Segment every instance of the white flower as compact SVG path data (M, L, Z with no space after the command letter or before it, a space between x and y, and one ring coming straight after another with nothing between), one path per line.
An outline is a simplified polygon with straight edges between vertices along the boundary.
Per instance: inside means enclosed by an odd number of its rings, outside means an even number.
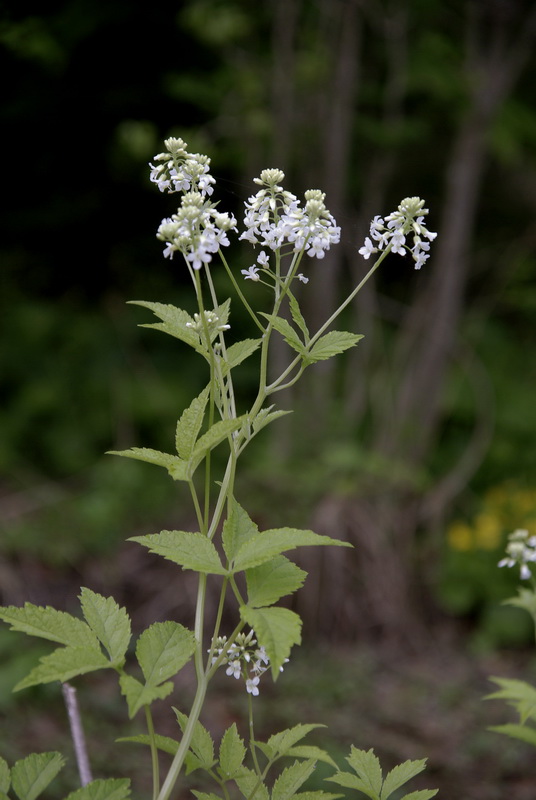
M305 276L301 273L299 273L296 277L303 283L305 284L309 282L309 278Z
M364 259L368 259L372 253L377 252L377 248L373 246L371 239L368 237L366 237L364 245L358 251L360 255L362 255Z
M246 680L246 689L248 693L254 696L258 696L259 692L258 685L261 679L257 676L255 676Z
M235 660L230 662L226 670L226 674L229 676L233 676L235 679L239 679L241 676L241 664L240 660Z
M241 274L244 275L244 279L249 279L253 281L259 281L260 279L258 272L259 268L254 265L245 270L241 270Z
M512 567L519 566L520 570L520 576L522 580L529 580L532 576L532 572L528 564L536 561L536 536L529 536L528 530L522 529L518 529L508 536L508 543L506 549L507 557L502 559L498 564L499 567Z

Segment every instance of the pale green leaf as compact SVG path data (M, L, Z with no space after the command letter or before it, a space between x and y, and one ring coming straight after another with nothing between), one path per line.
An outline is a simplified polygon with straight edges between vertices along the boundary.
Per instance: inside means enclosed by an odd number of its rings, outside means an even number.
M192 632L177 622L171 621L154 623L141 634L138 640L136 648L136 656L148 685L156 686L177 674L188 661L195 650L195 638Z
M206 350L201 344L199 336L191 326L194 322L193 318L185 311L169 304L158 303L143 301L128 301L132 304L148 308L162 321L158 323L144 324L140 325L140 327L152 328L166 333L182 341L192 347L206 357Z
M400 800L429 800L437 795L439 790L435 789L436 790L418 790L404 795Z
M225 359L222 363L222 373L224 376L233 368L241 363L256 351L259 347L261 343L262 339L246 339L233 344L226 350Z
M211 735L199 720L195 725L190 747L191 750L197 758L204 769L209 770L214 764L214 746ZM187 716L175 708L173 709L175 713L183 735L188 721Z
M52 653L42 657L38 666L34 668L31 672L14 687L14 692L32 686L56 681L65 682L75 677L100 669L111 667L111 663L101 651L88 647L68 647L55 649Z
M157 686L153 685L143 684L130 675L122 675L119 680L121 692L125 697L127 701L129 713L131 720L143 706L149 705L156 700L165 699L173 690L174 684L170 681Z
M364 336L347 332L331 331L320 338L305 355L304 361L309 364L328 359L356 345L359 340Z
M311 731L326 726L321 724L298 724L292 727L276 733L269 738L267 744L271 749L275 757L283 756L289 753L290 749L296 745L299 741L307 736Z
M536 746L536 729L531 726L515 724L503 724L505 725L493 726L488 727L488 730L503 734L523 741L532 745Z
M261 315L268 319L274 329L279 332L290 347L302 355L306 353L306 349L299 337L297 333L286 319L274 315L261 312Z
M367 788L379 798L381 793L383 777L379 760L372 750L367 751L361 750L352 746L350 756L346 759Z
M269 800L270 796L268 790L263 782L259 780L258 776L254 771L244 767L239 776L235 777L235 781L244 798L250 798L254 797L254 800Z
M246 414L237 418L222 420L215 423L197 442L190 461L190 467L192 474L205 456L234 432L241 428L247 418Z
M9 767L6 761L0 756L0 792L6 794L9 790L11 782L10 771Z
M279 555L259 566L246 570L246 577L248 600L248 605L252 607L268 606L274 604L282 597L293 593L303 585L307 573L284 556Z
M317 790L313 791L298 792L295 796L296 800L339 800L337 799L345 796L341 794L328 793L322 790Z
M33 753L15 763L11 771L12 788L19 800L34 800L43 792L64 766L65 760L59 752L47 752L42 754Z
M337 784L345 788L354 789L363 793L374 800L379 800L379 796L375 793L371 793L369 788L365 785L363 781L354 774L348 772L340 771L330 777L326 778L326 780Z
M185 569L208 574L226 575L227 571L221 563L217 550L209 539L198 532L170 531L161 531L163 532L137 537L131 537L128 541L134 541L146 547L152 552L180 565Z
M420 760L406 761L394 767L386 776L383 782L381 794L381 800L388 800L389 796L404 784L423 771L426 766L426 759Z
M234 499L233 501L229 515L223 524L222 537L223 548L228 560L231 561L235 557L241 546L258 534L258 528L250 518L245 510Z
M285 769L277 779L274 784L271 796L273 800L290 800L297 792L314 770L315 764L315 760L308 760L306 761L297 761L291 766Z
M491 680L500 686L500 690L487 696L486 699L502 699L506 700L517 710L520 715L520 720L523 724L530 718L536 719L536 688L525 682L517 679L512 679L492 677Z
M219 761L221 776L226 779L232 778L238 773L242 766L246 753L246 748L242 739L238 733L236 723L233 723L225 732L220 743L219 756Z
M321 761L328 764L337 770L337 763L330 757L328 753L319 747L306 745L299 745L289 749L285 755L297 757L303 759L313 759L317 761Z
M254 629L259 643L264 646L271 663L271 668L273 679L277 679L281 668L289 656L292 645L301 643L301 619L295 612L282 608L265 608L255 609L244 606L240 609L241 617Z
M154 734L154 740L157 748L161 751L174 756L180 743L170 737L157 734ZM136 743L149 746L153 740L152 737L147 734L140 734L140 735L125 737L121 737L115 740L117 742L122 743L120 742Z
M261 430L272 422L281 417L292 413L292 411L284 410L278 410L271 412L273 405L260 411L255 418L252 425L254 436Z
M291 314L294 322L302 332L304 335L304 340L306 344L309 340L309 331L304 318L302 314L296 297L288 290L288 296Z
M98 779L89 783L83 787L70 793L64 800L126 800L130 795L130 779Z
M68 646L92 646L99 650L97 638L85 622L65 612L59 611L53 608L36 606L27 602L23 607L16 607L12 606L0 608L0 618L10 625L12 630L23 632L28 635L42 638Z
M182 460L177 456L147 448L139 448L135 447L122 451L107 451L107 454L120 456L164 467L173 479L179 481L185 481L189 480L188 467L187 463Z
M86 621L108 653L113 664L120 665L124 663L125 656L131 637L131 627L129 617L125 609L119 606L113 598L106 598L86 588L82 588L80 598L82 610Z
M207 386L192 402L188 408L184 410L177 424L176 433L176 447L179 457L187 462L192 455L199 433L201 429L210 392L210 386Z
M312 531L289 528L281 528L265 531L244 543L233 560L233 573L252 568L270 560L275 556L285 551L291 550L297 547L319 545L352 546L348 543L330 537L317 534Z

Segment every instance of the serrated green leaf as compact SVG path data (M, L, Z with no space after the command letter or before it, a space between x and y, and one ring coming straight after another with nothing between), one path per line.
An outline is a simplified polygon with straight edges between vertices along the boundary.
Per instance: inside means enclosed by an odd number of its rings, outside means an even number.
M0 608L0 618L10 625L11 630L22 632L28 635L42 638L68 646L92 646L98 650L99 646L96 636L85 622L65 612L59 611L53 608L36 606L27 602L23 607L8 606Z
M337 763L330 757L328 753L319 747L306 745L299 745L290 748L285 755L297 757L303 759L312 759L326 763L337 769Z
M255 631L258 641L265 648L271 664L272 678L276 680L282 667L289 655L293 645L301 643L301 619L295 612L282 608L264 608L254 609L244 605L240 610L240 615Z
M420 790L412 792L403 796L400 800L429 800L437 795L439 790L435 789L436 790Z
M244 767L239 776L234 779L240 791L244 796L244 798L250 798L254 797L254 800L269 800L270 796L268 790L263 782L258 777L254 771Z
M141 634L138 640L136 648L136 656L148 685L156 686L176 675L189 660L195 649L195 638L192 632L177 622L171 621L154 623Z
M486 696L486 699L502 699L507 700L517 710L520 715L520 720L523 724L530 718L536 719L536 688L522 680L492 677L491 680L502 688L498 691Z
M368 751L361 750L352 746L350 754L347 761L370 792L370 796L375 796L380 797L383 780L381 766L379 760L372 749Z
M128 675L122 675L119 680L121 692L126 699L128 705L129 717L131 720L143 706L149 705L156 700L165 699L172 692L174 687L173 683L169 681L158 686L145 684L144 685L132 676Z
M222 541L225 554L230 562L238 552L241 546L258 534L258 528L243 508L234 499L229 514L223 525L222 536Z
M317 534L312 531L289 528L281 528L265 531L250 539L242 545L233 561L232 569L233 573L238 572L256 567L265 562L270 560L283 552L304 546L322 545L351 546L348 542L344 542Z
M195 444L202 426L206 408L210 392L210 386L207 386L192 402L188 408L184 410L177 424L176 431L176 447L179 457L188 463L193 453Z
M32 686L56 681L65 682L77 676L101 669L110 668L112 664L101 651L92 648L76 647L58 648L51 653L42 657L38 666L34 668L31 672L14 687L14 692Z
M148 448L139 448L135 447L122 451L106 451L110 455L115 455L141 461L155 465L164 467L173 479L179 481L185 481L189 480L188 465L177 456Z
M193 453L190 460L190 469L192 474L205 456L227 438L231 434L241 428L247 418L246 414L237 418L231 419L221 420L215 423L197 442Z
M174 756L180 743L170 737L157 734L154 734L154 740L157 748L161 751ZM146 734L140 734L140 735L125 737L121 737L115 740L116 742L135 743L150 746L153 740L153 737Z
M506 735L516 739L518 739L530 744L536 746L536 729L532 726L516 724L503 724L505 725L493 726L488 727L488 730Z
M389 796L399 788L425 769L426 765L426 759L420 760L408 760L394 767L386 776L383 782L381 794L381 800L388 800Z
M247 585L248 603L249 607L257 607L273 605L282 597L293 593L303 585L307 573L284 556L278 555L269 561L257 567L245 571Z
M274 329L279 332L290 347L302 355L306 353L306 349L299 337L297 333L286 319L270 314L260 312L262 316L266 318L271 324Z
M235 777L241 768L246 754L246 748L242 739L238 733L236 724L234 722L225 732L220 743L219 758L220 773L223 778L228 779Z
M9 790L11 782L10 770L8 765L6 761L0 756L0 792L6 794Z
M210 734L204 726L198 721L195 726L190 746L191 750L198 759L202 767L207 770L211 768L214 764L214 746L212 738ZM188 721L188 717L177 709L173 708L175 714L183 735Z
M279 757L288 754L289 750L293 747L313 730L327 726L320 724L298 724L292 727L276 733L269 737L267 744L271 749L275 757Z
M168 531L137 537L131 537L128 541L134 541L146 547L152 552L182 566L183 568L206 574L228 575L227 571L222 564L216 548L208 538L198 532Z
M80 598L83 614L88 624L108 653L111 661L115 665L123 665L125 656L131 637L131 630L130 619L125 609L119 606L113 598L106 598L86 588L82 588Z
M158 323L146 324L139 325L141 327L152 328L161 331L181 340L206 357L206 350L201 344L199 336L191 326L194 322L193 318L185 311L169 304L156 303L143 301L129 301L129 303L150 309L162 321Z
M347 332L335 331L331 331L320 338L305 355L304 359L305 363L309 364L328 359L356 345L359 340L364 336Z
M295 796L296 800L336 800L339 798L344 797L344 795L340 794L329 793L322 790L316 790L314 791L298 792Z
M271 412L273 405L261 410L254 419L252 427L255 435L261 430L272 422L281 417L294 412L287 410L279 410Z
M34 800L43 792L64 766L65 760L59 752L47 752L42 754L33 753L15 763L11 771L11 778L13 790L20 800Z
M363 781L359 778L355 774L343 771L339 771L333 776L326 778L326 780L337 784L343 787L357 790L376 800L378 800L378 794L371 794L370 789L365 785Z
M98 779L89 783L83 787L70 793L64 800L126 800L130 795L130 779Z
M304 340L307 344L310 338L309 331L304 318L302 314L296 297L288 290L288 296L291 314L294 322L302 332L304 335Z
M255 352L259 347L261 343L262 339L246 339L233 344L227 348L225 359L222 363L222 374L224 376L233 368L241 363Z
M297 761L292 766L285 768L274 784L272 791L272 800L290 800L297 792L314 770L315 764L315 760L309 760L305 761Z

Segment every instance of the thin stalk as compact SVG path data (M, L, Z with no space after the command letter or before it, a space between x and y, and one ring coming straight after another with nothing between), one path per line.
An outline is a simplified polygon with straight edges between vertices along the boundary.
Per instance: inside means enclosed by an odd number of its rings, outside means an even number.
M158 752L156 744L154 726L151 711L149 705L144 705L145 710L146 720L150 741L151 759L152 763L153 781L153 800L157 799L160 789L159 762L158 756Z
M235 290L244 306L256 325L260 329L263 334L264 332L264 327L251 307L246 299L235 278L233 273L228 264L223 253L220 248L219 253L220 257Z
M253 712L252 695L248 691L248 711L249 723L250 745L250 749L257 777L262 780L262 773L257 758L255 741L253 717Z

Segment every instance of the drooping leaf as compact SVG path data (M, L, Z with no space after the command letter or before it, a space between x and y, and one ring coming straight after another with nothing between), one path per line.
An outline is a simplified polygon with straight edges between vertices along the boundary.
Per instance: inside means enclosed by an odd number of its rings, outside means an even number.
M294 322L302 332L304 335L304 340L306 344L310 337L308 328L302 314L296 297L288 290L288 296L291 314Z
M130 795L130 779L98 779L89 783L83 787L70 793L64 800L126 800Z
M163 531L159 533L130 538L129 541L134 541L146 547L152 552L182 566L183 568L206 574L226 575L227 571L222 564L216 548L208 538L198 532L170 531Z
M144 705L149 705L156 700L165 699L173 690L174 686L171 680L160 685L147 684L143 684L132 676L128 675L122 675L119 680L121 692L125 697L128 705L129 717L132 719Z
M10 770L8 765L6 761L0 756L0 793L6 794L9 790L11 782Z
M320 338L305 355L304 360L306 364L311 364L319 361L328 359L356 345L359 340L364 336L347 332L335 331L331 331Z
M246 748L242 739L238 733L236 723L233 723L225 732L220 743L219 758L220 774L225 780L230 779L236 776L242 767L246 753Z
M65 682L77 676L101 669L112 667L111 663L100 650L89 647L66 647L57 649L51 653L42 657L38 666L33 669L25 678L18 682L14 689L16 691L32 686L56 681Z
M285 768L274 784L272 792L272 800L290 800L297 792L313 771L316 763L313 759L305 761L296 761L292 766Z
M188 313L170 304L166 304L143 301L129 301L130 304L136 305L150 309L162 321L158 323L141 324L140 327L152 328L166 333L184 342L206 357L206 350L201 344L199 336L192 327L194 320Z
M233 501L229 515L224 523L222 533L222 541L225 554L230 562L238 552L241 546L258 534L258 528L243 508L234 499Z
M267 788L254 771L244 767L239 775L234 779L237 785L244 798L254 798L254 800L269 800L270 796Z
M154 739L157 748L161 751L174 756L180 743L170 737L157 734L155 734ZM117 742L122 742L135 743L150 746L153 738L147 734L140 734L140 735L125 737L121 737L115 740Z
M533 726L516 724L505 724L501 725L488 727L488 730L496 732L521 740L530 744L536 747L536 730Z
M12 787L19 800L34 800L43 792L64 766L65 760L59 752L46 752L40 754L34 753L16 762L13 766L11 772Z
M190 460L190 469L192 474L205 456L213 449L226 439L230 435L241 428L247 418L246 414L237 418L222 420L215 423L197 442Z
M289 656L292 646L301 642L301 619L296 613L287 609L275 607L254 609L244 605L240 610L241 617L254 629L259 643L265 648L271 664L272 678L276 680L285 661Z
M0 608L0 618L11 626L11 630L23 632L28 635L42 638L68 646L94 646L97 650L99 647L97 638L85 622L65 612L59 611L49 606L45 607L36 606L30 603L25 603L24 607L9 606Z
M386 776L383 782L381 794L381 800L388 800L389 796L399 788L425 769L426 765L426 759L420 760L406 761L394 767Z
M348 543L317 534L312 531L289 528L281 528L266 531L250 539L242 545L233 561L233 572L237 572L252 568L270 560L275 556L283 552L303 546L319 545L352 546Z
M225 359L222 364L222 373L224 376L233 368L241 363L256 351L259 347L261 343L262 339L247 339L237 342L230 346L227 350Z
M187 481L190 477L187 463L182 460L177 456L147 448L139 448L135 447L122 451L107 451L107 454L120 456L164 467L173 479L179 481Z
M195 650L195 638L192 632L177 622L171 621L154 623L141 634L138 640L136 648L136 656L148 685L156 686L176 675L188 661Z
M123 665L125 656L131 637L131 630L130 619L125 609L119 606L113 598L106 598L86 588L82 588L80 598L82 610L88 624L108 653L113 665Z
M259 411L252 424L254 436L261 430L272 422L281 417L293 412L289 410L277 410L272 412L273 405Z
M200 721L196 722L190 746L191 750L195 755L203 768L207 770L211 768L215 763L214 754L214 744L210 734ZM174 710L183 735L188 721L188 717L174 707Z
M203 421L210 392L210 386L207 386L192 402L188 408L184 410L177 424L176 431L176 447L179 457L185 461L188 462L192 455Z
M270 314L261 312L261 315L268 319L274 329L279 332L290 347L302 355L306 354L306 350L305 346L300 339L297 333L286 319Z
M279 555L257 567L246 570L246 579L248 599L248 605L252 607L269 606L277 602L280 598L293 593L303 585L307 573L284 556Z

